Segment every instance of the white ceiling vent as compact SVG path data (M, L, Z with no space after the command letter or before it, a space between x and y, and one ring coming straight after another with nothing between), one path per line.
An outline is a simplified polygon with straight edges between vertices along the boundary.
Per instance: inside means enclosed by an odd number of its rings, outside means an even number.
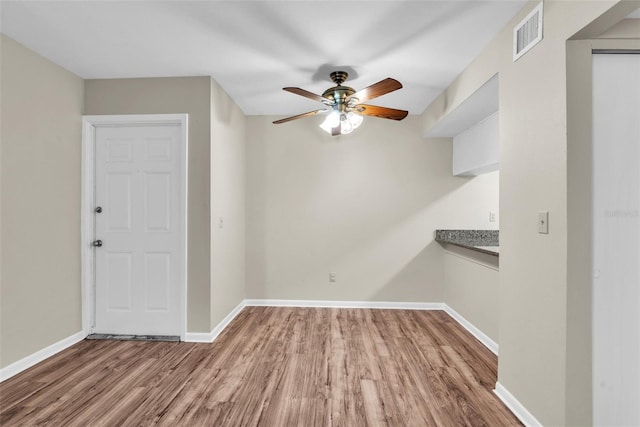
M541 2L513 29L513 60L514 62L522 56L540 41L542 40L543 14L543 2Z

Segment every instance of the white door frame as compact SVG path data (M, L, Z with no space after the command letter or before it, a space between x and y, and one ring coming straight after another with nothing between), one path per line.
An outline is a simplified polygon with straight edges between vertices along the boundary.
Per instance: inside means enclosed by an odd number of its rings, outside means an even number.
M95 255L92 243L95 238L95 131L97 127L110 126L124 126L172 124L181 126L181 135L180 162L182 169L180 177L180 211L179 220L180 228L180 271L179 276L182 280L179 304L181 313L180 338L183 342L186 338L187 292L187 223L188 157L188 114L150 114L148 115L91 115L83 116L82 128L81 221L81 278L82 322L84 335L91 335L95 322Z

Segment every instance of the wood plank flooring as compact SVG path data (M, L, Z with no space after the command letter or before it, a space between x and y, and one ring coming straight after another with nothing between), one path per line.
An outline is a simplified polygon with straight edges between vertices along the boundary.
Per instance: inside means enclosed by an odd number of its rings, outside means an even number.
M492 392L496 379L497 358L443 311L246 307L213 344L85 340L32 368L0 384L0 425L106 426L332 426L508 426L521 424Z

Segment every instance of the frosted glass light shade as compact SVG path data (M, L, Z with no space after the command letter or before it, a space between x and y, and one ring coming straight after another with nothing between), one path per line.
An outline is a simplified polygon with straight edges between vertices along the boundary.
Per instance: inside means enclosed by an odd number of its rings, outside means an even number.
M331 133L333 128L337 127L340 123L340 116L339 112L334 110L335 111L333 111L327 115L326 119L319 125L322 129L328 133Z
M332 134L332 129L340 125L341 127L341 134L348 134L350 133L361 125L363 121L363 117L352 112L344 113L340 114L339 112L334 110L327 117L319 126L326 132Z

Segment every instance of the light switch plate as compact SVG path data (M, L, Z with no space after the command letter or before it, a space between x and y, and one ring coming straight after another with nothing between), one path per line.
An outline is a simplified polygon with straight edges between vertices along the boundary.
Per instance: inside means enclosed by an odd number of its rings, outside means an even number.
M548 224L549 218L549 212L538 212L538 233L543 234L548 234L549 232Z

